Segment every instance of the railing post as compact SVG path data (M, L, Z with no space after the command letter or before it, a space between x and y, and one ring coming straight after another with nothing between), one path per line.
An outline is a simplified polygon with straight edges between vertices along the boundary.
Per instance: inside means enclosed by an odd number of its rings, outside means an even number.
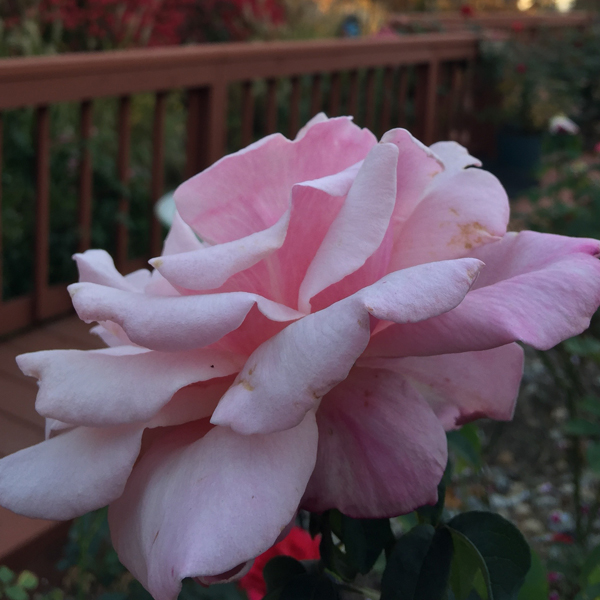
M44 318L44 310L47 299L48 285L49 257L49 155L50 148L49 129L49 109L46 105L37 107L36 114L36 189L35 212L34 294L33 309L33 320L38 321Z
M2 304L3 298L3 287L4 289L3 280L3 239L2 216L2 180L3 158L3 113L0 111L0 305Z
M80 124L80 140L81 150L79 170L78 226L79 228L79 234L78 251L83 252L90 248L91 244L92 200L92 165L90 145L92 126L92 100L87 100L81 103Z
M427 146L435 142L437 118L437 91L439 71L439 63L435 60L431 60L430 62L417 66L417 79L415 97L416 130L415 135L423 141Z
M189 178L209 166L223 156L225 148L226 120L227 112L227 86L225 82L218 82L209 87L194 88L189 90L189 98L187 128L186 169L186 177Z
M297 76L293 76L291 79L291 89L289 113L289 135L290 139L294 139L299 130L300 116L301 84L301 79Z
M118 149L117 164L118 178L122 189L118 207L116 229L116 266L121 271L125 271L128 258L129 234L129 195L130 163L131 129L131 96L122 96L119 101L118 126Z
M153 122L152 141L152 167L150 217L150 252L151 256L159 256L161 249L161 224L154 212L156 204L164 192L164 162L165 152L164 148L165 130L166 106L167 94L163 91L156 93Z

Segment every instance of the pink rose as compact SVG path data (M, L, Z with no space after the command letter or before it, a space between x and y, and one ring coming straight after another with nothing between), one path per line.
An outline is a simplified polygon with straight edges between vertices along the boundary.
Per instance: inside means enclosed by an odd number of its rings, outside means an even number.
M48 441L0 460L0 504L27 516L67 519L108 504L113 542L122 561L157 600L176 599L183 577L194 576L205 582L241 577L255 558L275 543L301 507L318 512L333 507L355 518L399 515L434 500L447 458L445 431L477 418L511 419L521 376L523 353L516 340L544 349L584 330L600 302L600 242L527 232L506 233L510 205L501 184L458 144L444 141L427 148L401 128L387 132L380 141L347 118L317 116L292 141L274 134L222 160L182 185L176 193L177 214L160 257L150 261L156 269L120 276L106 252L95 250L76 256L81 282L69 287L80 318L100 323L96 331L111 347L94 351L45 351L18 357L22 371L39 379L38 411L47 418Z

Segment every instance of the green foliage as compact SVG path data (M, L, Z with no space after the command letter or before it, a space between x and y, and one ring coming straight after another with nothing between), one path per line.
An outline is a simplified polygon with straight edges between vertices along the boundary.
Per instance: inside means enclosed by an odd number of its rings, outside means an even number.
M483 62L482 74L488 84L494 85L500 96L501 111L489 109L487 116L524 132L545 130L551 117L563 113L572 118L581 127L587 148L591 149L600 137L600 47L597 42L600 29L600 24L597 20L582 30L566 30L558 36L549 31L541 31L533 41L524 42L513 37L502 39L491 38L484 41L481 47Z
M481 72L487 84L495 87L500 99L500 112L495 105L488 108L486 116L517 131L530 133L545 130L551 118L560 113L573 114L576 106L576 94L566 81L557 75L545 44L538 42L523 42L513 37L499 40L484 40L481 44L482 66Z
M26 570L22 571L18 575L6 566L0 565L0 600L65 600L65 595L61 589L40 590L40 582L37 576L30 571Z
M388 519L372 520L350 519L334 509L319 516L311 514L311 533L321 533L321 561L308 566L283 557L271 560L264 572L269 587L268 600L285 597L282 591L302 577L311 576L315 582L327 576L339 589L357 592L368 598L378 598L378 591L354 584L358 574L371 571L381 577L381 600L519 600L545 598L549 592L544 569L536 555L532 561L527 542L515 526L499 515L490 512L474 511L460 514L446 521L444 507L445 484L439 485L439 498L435 507L422 507L416 511L417 519L402 518L404 534L396 539L391 533ZM300 600L312 598L310 591L292 596ZM523 584L527 590L519 595ZM448 467L445 477L451 476ZM385 556L384 562L377 559Z
M538 554L532 551L531 554L531 566L528 572L523 585L518 596L518 600L547 600L549 589L546 570Z

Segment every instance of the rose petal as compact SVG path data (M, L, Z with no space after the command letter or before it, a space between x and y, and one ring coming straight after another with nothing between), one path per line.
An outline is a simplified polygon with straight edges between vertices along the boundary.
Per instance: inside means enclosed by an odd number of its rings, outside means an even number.
M549 349L561 341L584 331L589 325L590 319L600 304L600 261L595 257L600 251L600 242L593 240L527 232L507 234L502 240L479 249L476 255L486 262L480 280L456 309L423 323L392 325L374 336L365 354L371 356L421 356L490 349L516 341L521 341L542 350Z
M338 173L363 159L376 141L373 134L356 126L347 118L337 118L313 124L302 138L292 141L276 133L241 151L225 157L204 171L181 185L175 193L176 204L182 217L203 239L213 243L222 243L242 238L272 226L288 208L290 190L294 184Z
M0 505L15 512L29 517L59 520L67 520L107 505L121 495L139 452L143 430L138 425L105 429L79 427L31 447L19 451L0 460Z
M393 220L397 228L410 216L421 199L427 187L435 176L443 170L443 166L438 158L430 149L415 138L407 130L398 128L386 132L381 139L381 143L391 143L397 145L399 152L397 167L397 196L393 216Z
M198 348L212 344L241 325L251 308L256 305L262 314L274 321L289 321L300 317L301 313L256 295L241 292L235 293L169 297L139 295L89 283L82 283L69 286L75 309L81 319L87 322L111 320L121 326L133 343L155 350L164 351L177 351Z
M400 375L427 400L446 430L454 429L472 420L485 417L497 420L511 420L513 415L523 370L523 349L515 343L490 350L422 357L411 357L400 359L365 359L358 364L375 368L386 368Z
M436 502L438 484L446 467L447 449L444 429L427 402L400 376L389 370L358 368L353 369L349 377L325 396L318 412L319 442L317 462L301 506L309 510L319 512L335 507L348 516L359 518L373 518L392 517L409 512L422 505Z
M169 353L149 351L134 347L120 346L111 349L84 351L74 350L41 351L17 356L18 365L25 374L37 378L40 385L35 408L42 415L77 425L94 426L107 426L146 421L156 414L172 398L176 391L190 384L237 373L243 364L244 360L231 354L211 349Z
M301 311L310 312L310 299L321 291L359 269L381 244L386 233L395 203L398 150L394 144L378 144L369 152L352 185L343 206L332 224L308 269L300 287L298 305Z
M177 211L175 211L172 223L163 245L162 256L168 256L195 251L208 246L200 241L190 226L185 223Z
M473 248L495 241L505 234L509 216L509 207L507 195L499 181L491 174L483 170L470 168L463 170L449 170L435 176L423 197L401 229L397 231L397 239L390 265L390 271L428 262L456 258L470 254Z
M303 138L307 133L310 128L317 124L325 122L329 120L325 113L319 112L308 121L298 132L295 138L296 142L297 141Z
M147 428L165 427L185 424L189 422L207 418L211 416L220 399L235 380L233 376L212 379L209 381L193 384L180 389L176 392L168 403L152 418L146 424Z
M279 248L283 244L289 222L290 214L287 210L282 217L271 227L238 240L201 248L193 251L159 257L148 261L172 284L188 290L208 290L218 288L234 274L251 267Z
M369 316L397 322L414 322L439 314L456 306L463 298L476 276L481 263L471 259L428 264L390 274L377 283L317 313L311 314L292 324L265 342L250 356L231 389L223 397L212 417L212 423L229 426L242 434L267 433L295 426L302 420L306 412L317 406L321 397L345 378L356 360L366 347L370 336Z
M259 294L272 300L291 307L297 306L299 288L309 265L343 203L343 198L348 192L362 163L360 162L334 175L293 185L291 197L290 222L282 247L254 266L231 277L224 286L215 291L219 292L234 291L245 291ZM319 218L316 222L313 217L318 211Z
M316 456L317 432L314 415L310 414L293 430L268 435L241 436L226 428L215 427L206 433L207 426L195 423L173 431L172 435L155 442L134 469L124 493L109 509L109 520L113 542L121 561L150 592L156 600L174 600L180 591L182 578L220 575L259 555L273 544L294 515L314 466Z
M441 160L446 170L461 170L471 166L482 167L481 161L469 154L466 148L454 141L441 141L435 143L430 146L430 150Z
M79 282L89 282L127 291L136 292L140 290L136 286L117 271L112 258L105 250L91 250L73 255L74 260L76 261L79 272Z

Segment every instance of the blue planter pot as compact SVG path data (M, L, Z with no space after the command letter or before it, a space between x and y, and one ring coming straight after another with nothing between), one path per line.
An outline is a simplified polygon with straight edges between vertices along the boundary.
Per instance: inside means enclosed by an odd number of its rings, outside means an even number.
M540 165L542 146L542 134L531 134L508 130L504 130L499 133L497 138L498 148L498 161L500 165L516 169L525 173L532 174Z

